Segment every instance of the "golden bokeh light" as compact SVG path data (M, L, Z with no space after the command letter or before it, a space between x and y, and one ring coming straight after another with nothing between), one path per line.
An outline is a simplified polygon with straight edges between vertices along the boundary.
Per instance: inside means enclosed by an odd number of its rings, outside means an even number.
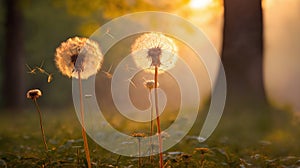
M189 4L190 7L193 8L197 8L195 9L200 8L204 8L210 5L213 1L214 0L191 0Z

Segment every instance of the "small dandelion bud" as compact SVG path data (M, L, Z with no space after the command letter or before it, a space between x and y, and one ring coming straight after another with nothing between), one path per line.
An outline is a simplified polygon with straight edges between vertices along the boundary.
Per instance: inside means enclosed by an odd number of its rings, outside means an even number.
M194 153L199 152L202 154L204 154L210 151L209 150L208 148L195 148L194 151Z
M150 90L154 88L155 86L155 81L153 80L147 80L144 82L144 86ZM159 83L157 83L157 86L159 86Z
M61 44L56 50L55 57L55 61L56 65L63 75L70 77L78 78L78 72L82 73L81 74L81 79L86 79L91 76L97 73L100 69L102 64L103 56L100 49L98 44L94 41L86 38L76 37L72 38L70 38L66 41L62 43Z
M142 35L138 38L135 41L131 48L133 57L136 64L138 66L144 69L148 69L152 67L158 67L162 70L166 70L172 68L177 60L178 49L174 41L170 38L166 36L161 33L157 33L151 32L152 33L147 33Z
M28 99L36 99L40 97L41 95L42 97L42 92L38 89L32 89L28 91L27 94L26 93Z
M132 133L131 136L133 137L142 138L146 136L144 133Z
M37 97L38 99L41 95L42 97L42 92L38 89L32 89L28 91L26 95L28 99L32 99L36 107L36 109L39 115L40 125L43 141L46 153L48 151L48 147L46 141L46 139L43 126L42 123L42 121L41 112L37 102Z

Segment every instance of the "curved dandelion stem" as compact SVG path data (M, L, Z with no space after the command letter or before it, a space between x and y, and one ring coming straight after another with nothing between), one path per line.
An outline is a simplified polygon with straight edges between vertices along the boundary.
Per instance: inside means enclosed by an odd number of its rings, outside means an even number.
M159 150L159 156L160 164L160 168L163 168L163 159L162 146L162 142L161 131L160 122L158 106L158 97L157 93L158 83L158 66L155 66L155 74L154 78L155 84L155 109L156 113L157 129L158 136Z
M41 112L39 108L39 106L35 97L33 100L37 110L39 117L40 126L43 140L44 146L47 153L48 151L48 147L46 141L45 135L42 123L42 119Z
M82 88L81 75L79 70L78 73L79 88L80 96L80 113L81 119L82 135L84 143L84 148L86 156L87 164L88 164L88 168L91 168L91 163L89 150L87 138L85 129L84 114L84 108L82 92Z

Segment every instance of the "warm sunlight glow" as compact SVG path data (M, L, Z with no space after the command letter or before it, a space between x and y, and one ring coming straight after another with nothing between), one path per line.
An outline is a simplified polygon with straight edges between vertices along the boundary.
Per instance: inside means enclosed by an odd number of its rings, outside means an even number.
M191 0L189 4L191 8L204 8L208 6L208 5L212 3L212 0Z

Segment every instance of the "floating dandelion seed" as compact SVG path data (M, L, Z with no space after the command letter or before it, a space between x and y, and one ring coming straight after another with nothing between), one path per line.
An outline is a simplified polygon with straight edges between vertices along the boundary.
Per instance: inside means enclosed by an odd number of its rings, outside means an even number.
M129 81L129 82L134 88L138 88L137 87L133 81L131 81L133 80L129 78L129 79L126 80Z
M42 64L40 67L36 67L37 70L42 74L44 74L48 76L47 78L47 82L50 83L53 79L53 74L52 73L48 73L45 69L42 68Z
M26 73L35 74L36 74L36 71L41 72L39 73L44 74L48 76L47 78L47 82L50 83L53 79L53 75L52 73L48 73L45 69L42 68L44 64L44 60L43 60L40 66L36 66L35 68L31 68L28 64L25 64L27 68L29 71Z
M36 74L35 70L36 72L36 69L34 67L33 69L27 64L25 64L27 68L29 71L27 71L27 73L32 74Z
M112 74L110 72L112 68L112 64L109 69L106 71L102 71L105 75L107 78L111 79L112 78Z
M178 57L177 54L178 50L176 45L174 41L170 38L160 33L150 32L152 33L147 33L142 35L138 38L136 39L134 44L131 47L131 49L136 65L144 69L154 69L154 67L159 67L160 70L167 70L173 67L174 67Z
M53 74L49 74L47 80L48 84L49 83L53 80Z
M111 38L114 39L113 35L110 33L110 28L108 28L105 33L106 34Z
M103 56L100 49L98 44L96 42L86 38L76 37L72 38L70 38L65 42L64 42L56 49L55 60L56 64L58 68L62 73L62 74L67 76L70 77L78 78L78 73L79 71L82 79L86 79L91 76L95 74L100 70L103 58Z

